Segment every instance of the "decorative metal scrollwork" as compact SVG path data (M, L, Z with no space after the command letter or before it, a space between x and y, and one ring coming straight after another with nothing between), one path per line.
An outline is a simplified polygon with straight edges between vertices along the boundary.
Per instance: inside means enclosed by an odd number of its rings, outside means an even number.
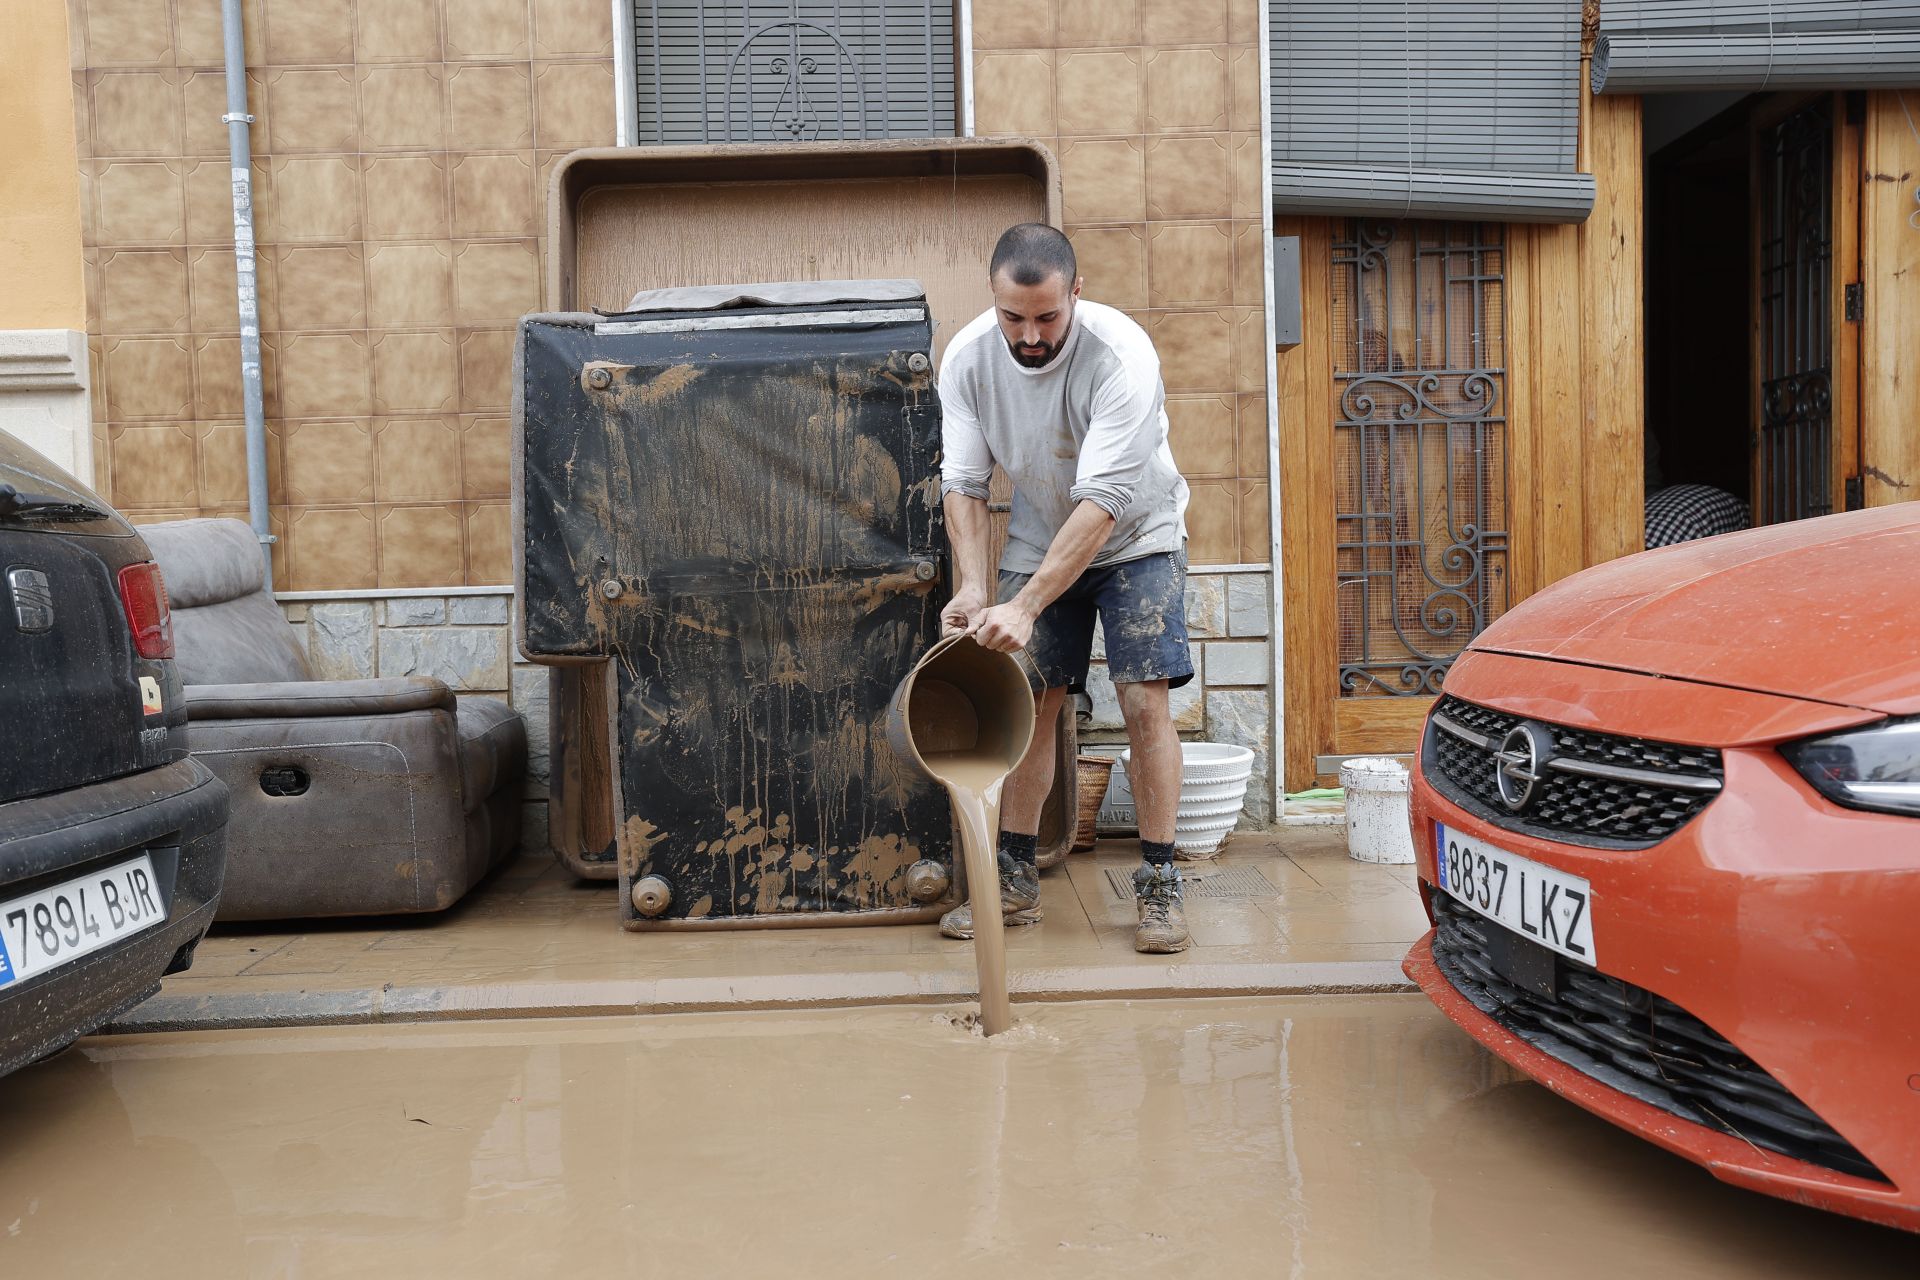
M1756 424L1757 480L1752 505L1756 525L1826 514L1832 510L1831 261L1832 124L1825 103L1818 102L1787 117L1771 131L1766 158L1768 170L1762 189L1760 264L1760 421Z
M1334 311L1342 330L1336 348L1335 458L1340 696L1433 696L1458 652L1506 607L1507 510L1503 246L1499 228L1460 224L1353 221L1334 249Z

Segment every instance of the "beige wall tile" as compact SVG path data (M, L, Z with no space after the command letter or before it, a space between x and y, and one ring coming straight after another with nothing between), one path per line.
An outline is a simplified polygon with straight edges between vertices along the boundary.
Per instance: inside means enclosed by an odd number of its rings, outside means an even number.
M295 505L358 503L370 500L373 494L373 450L370 420L362 418L326 420L298 420L285 422L281 429L285 462L286 496Z
M273 65L348 64L354 60L352 0L266 0L268 61Z
M979 49L1006 48L1048 48L1054 44L1054 16L1056 0L973 0L972 12L975 47Z
M366 208L366 237L371 240L414 239L445 239L449 233L449 198L445 156L421 154L417 155L371 155L363 158Z
M234 250L228 246L189 248L190 328L196 335L219 334L237 334L239 330L238 300ZM255 255L255 301L258 325L264 332L279 328L277 273L274 268L274 252L270 249Z
M1057 22L1058 43L1061 48L1084 46L1130 46L1139 44L1141 27L1138 0L1060 0Z
M364 334L290 334L275 338L270 345L271 358L276 364L279 410L287 418L305 418L332 415L359 417L370 415L369 354Z
M450 61L502 61L525 60L531 56L530 29L530 5L527 0L444 0L446 59Z
M193 509L199 502L193 439L187 427L179 424L140 426L111 426L108 431L109 449L115 460L111 492L113 505L120 508L161 507Z
M1155 219L1198 218L1220 218L1230 216L1233 200L1227 135L1223 134L1157 136L1146 141L1146 177L1148 217Z
M1266 255L1267 234L1261 224L1256 222L1240 222L1234 224L1234 302L1243 305L1265 305Z
M76 71L70 79L72 98L72 117L74 124L76 140L76 155L84 159L94 155L91 133L93 105L88 77L84 71Z
M537 309L540 301L539 263L534 240L505 242L473 242L454 245L454 318L459 325L467 326L516 321L521 314Z
M174 62L174 47L168 0L83 0L74 27L83 34L86 65L98 68L134 66L165 66Z
M181 102L178 73L168 70L88 73L92 104L91 134L92 154L103 157L144 155L176 159L182 152Z
M1228 40L1237 45L1257 44L1259 37L1259 24L1261 7L1265 0L1228 0Z
M1265 481L1242 482L1238 499L1240 531L1239 561L1243 563L1268 563L1272 560L1271 521L1269 486Z
M271 159L276 206L276 238L283 241L354 241L362 236L359 156L276 156Z
M100 303L101 332L106 335L165 333L186 329L188 317L187 269L184 250L174 249L104 251L100 259L101 298Z
M1149 132L1193 131L1221 131L1228 127L1227 48L1157 49L1147 55L1147 127Z
M106 394L108 382L105 342L96 334L91 334L88 341L89 355L89 387L90 417L96 428L102 428L107 419L107 405Z
M1236 394L1237 430L1236 466L1239 477L1265 477L1269 474L1268 421L1266 400L1264 394Z
M616 127L612 64L597 62L551 62L534 64L535 120L535 140L538 147L553 148L572 146L609 146L614 144Z
M1143 42L1149 45L1193 44L1222 44L1228 40L1227 0L1140 0Z
M114 246L155 245L184 245L186 241L185 176L181 162L158 160L109 160L87 162L82 169L93 169L92 190L95 223L91 243Z
M454 505L376 507L379 554L379 582L382 587L422 587L459 585L463 581L465 566L465 531L460 509L456 504Z
M371 588L377 581L373 509L369 506L326 508L290 507L288 521L287 577L289 590L311 590Z
M1261 128L1266 105L1260 70L1260 51L1252 46L1232 49L1229 77L1230 101L1228 124L1232 129L1257 133Z
M193 416L203 419L242 417L245 413L240 368L240 339L235 335L194 336L192 360L194 383ZM263 410L270 418L278 414L277 361L270 352L263 352L262 369Z
M467 413L494 410L503 411L510 407L513 330L500 328L485 329L463 329L458 332L461 384L460 408Z
M272 251L279 290L276 328L288 332L328 329L361 329L367 326L368 303L363 251L359 244L278 246Z
M509 445L511 434L511 422L506 416L461 415L461 440L463 495L466 499L505 498L511 495Z
M356 61L361 64L401 61L439 61L443 55L439 6L437 0L356 0Z
M1256 133L1232 135L1232 177L1233 200L1231 215L1237 219L1259 219L1268 196L1268 182L1260 136Z
M1236 454L1235 409L1232 396L1168 396L1166 405L1169 427L1169 442L1180 471L1190 478L1230 478L1235 476Z
M230 168L226 160L200 159L185 161L186 229L189 244L233 244L233 215ZM255 159L255 188L260 183L261 162ZM256 189L255 200L258 205L259 194Z
M460 468L460 433L454 417L407 417L376 418L373 425L375 449L375 496L378 501L457 501L462 495Z
M216 68L224 66L224 40L220 5L201 3L197 0L176 0L173 9L178 65L185 67ZM267 64L264 0L242 0L243 31L247 66L256 67Z
M228 109L224 70L206 69L195 71L182 71L182 110L184 155L196 157L225 157L230 155L230 142L227 127L222 118ZM259 73L248 72L248 109L256 118L250 132L251 145L257 152L268 135L269 113L265 80Z
M1156 313L1149 328L1162 363L1162 377L1168 392L1224 392L1234 390L1232 318L1218 310Z
M461 237L498 236L534 236L544 230L534 186L533 152L455 155L447 158L451 166L452 216L453 235Z
M358 150L356 95L351 69L295 69L268 71L266 96L270 115L266 135L273 153L305 152L350 153Z
M611 60L613 52L611 10L609 6L596 0L533 0L532 9L534 36L533 55L541 58L580 55L604 57Z
M1070 229L1069 237L1074 247L1086 297L1122 309L1147 306L1147 258L1146 227L1142 224L1118 227L1085 227Z
M1232 308L1231 316L1234 332L1235 390L1243 392L1265 392L1268 372L1274 362L1275 352L1267 343L1264 309L1255 307Z
M471 503L466 508L468 555L466 580L471 585L506 585L513 583L511 549L510 508L507 503Z
M1054 105L1054 54L1050 51L982 52L975 57L975 131L981 135L1002 134L1050 137L1056 132Z
M1150 225L1151 248L1149 286L1149 302L1156 307L1230 304L1233 291L1233 241L1229 222L1205 222L1201 223L1159 223Z
M425 243L383 244L370 248L368 256L369 324L380 329L443 325L450 315L452 249L447 241Z
M449 104L448 147L460 151L522 149L533 146L533 119L530 65L465 65L448 68L446 81Z
M1057 59L1056 88L1058 127L1062 136L1132 135L1144 131L1144 84L1139 51L1132 50L1060 52Z
M376 333L371 336L373 371L373 402L376 415L412 412L452 412L459 401L459 370L453 330L447 329L433 331Z
M446 146L446 107L441 68L436 66L383 65L358 69L363 146L370 150L440 150Z
M201 507L230 505L245 509L248 499L246 432L244 423L200 423L193 428L196 444L200 503ZM274 492L284 477L278 430L270 423L266 434L269 492Z
M1232 563L1238 562L1239 522L1237 507L1237 487L1234 481L1198 481L1190 484L1190 502L1187 515L1189 561L1194 565Z
M1111 140L1079 140L1063 142L1060 153L1065 219L1075 222L1131 222L1145 220L1144 157L1139 139Z

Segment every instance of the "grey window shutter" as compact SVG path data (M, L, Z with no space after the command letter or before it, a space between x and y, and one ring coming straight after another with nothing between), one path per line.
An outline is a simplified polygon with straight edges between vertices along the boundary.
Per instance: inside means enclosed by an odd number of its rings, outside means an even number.
M1589 215L1596 194L1593 176L1576 172L1581 4L1571 0L1270 0L1274 207L1276 212L1368 216L1417 216L1508 221L1577 222Z
M1889 88L1920 86L1920 4L1909 0L1606 0L1591 66L1591 82L1595 93L1641 93L1706 90Z
M897 136L949 136L956 132L954 9L949 0L635 0L636 141L649 145L739 142L785 142Z

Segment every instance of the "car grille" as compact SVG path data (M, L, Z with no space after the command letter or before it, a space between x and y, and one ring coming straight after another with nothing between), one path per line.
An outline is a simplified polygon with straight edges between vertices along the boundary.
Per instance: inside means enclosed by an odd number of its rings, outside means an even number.
M1442 698L1428 724L1423 765L1431 782L1452 801L1499 827L1549 839L1602 848L1645 848L1667 837L1699 813L1715 797L1725 776L1719 751L1542 724L1553 737L1554 753L1527 808L1516 814L1503 803L1497 789L1494 752L1523 718L1450 697Z
M1494 969L1489 953L1489 935L1500 932L1530 948L1538 946L1471 912L1437 890L1431 896L1437 924L1432 953L1442 974L1469 1002L1533 1046L1602 1083L1667 1112L1782 1155L1861 1178L1888 1181L1871 1162L1755 1062L1696 1017L1664 997L1555 955L1555 996L1546 996L1512 983Z

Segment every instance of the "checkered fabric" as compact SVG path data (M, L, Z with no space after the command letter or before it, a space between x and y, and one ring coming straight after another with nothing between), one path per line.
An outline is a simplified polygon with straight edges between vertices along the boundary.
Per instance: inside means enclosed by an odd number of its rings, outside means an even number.
M1650 493L1645 500L1645 546L1650 549L1745 529L1751 524L1748 506L1731 494L1715 487L1693 484L1678 484Z

